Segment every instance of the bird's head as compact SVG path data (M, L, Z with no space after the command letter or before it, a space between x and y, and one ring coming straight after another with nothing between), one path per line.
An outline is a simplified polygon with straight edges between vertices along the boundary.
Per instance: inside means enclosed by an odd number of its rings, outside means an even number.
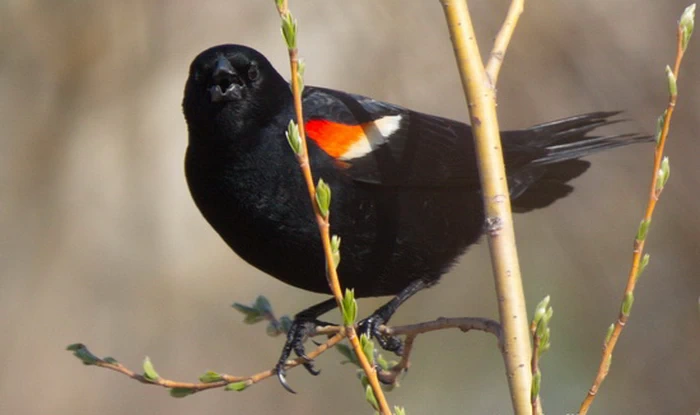
M287 83L262 54L255 50L246 46L229 44L212 47L200 53L191 64L183 98L183 111L191 133L193 129L217 129L227 135L237 136L252 127L256 127L274 115L277 111L291 96Z

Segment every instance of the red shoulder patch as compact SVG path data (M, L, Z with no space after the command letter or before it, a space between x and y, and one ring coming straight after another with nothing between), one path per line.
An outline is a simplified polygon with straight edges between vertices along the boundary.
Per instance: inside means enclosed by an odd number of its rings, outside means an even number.
M306 135L315 142L322 149L331 156L337 159L341 158L356 144L362 140L366 140L366 136L362 125L348 125L319 119L307 121L305 124Z

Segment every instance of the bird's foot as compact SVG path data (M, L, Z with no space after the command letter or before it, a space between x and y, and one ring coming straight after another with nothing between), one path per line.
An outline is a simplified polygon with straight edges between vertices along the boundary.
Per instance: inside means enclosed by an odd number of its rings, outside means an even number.
M401 356L403 351L403 343L401 339L395 336L385 334L381 332L380 327L386 323L388 319L381 308L368 317L359 322L358 327L358 334L365 334L369 337L375 339L382 349L394 353L399 356Z
M315 369L312 359L307 356L305 351L304 342L310 334L314 333L316 327L330 325L330 323L323 322L315 319L311 320L301 317L296 317L291 326L287 334L287 338L280 357L274 369L281 384L286 390L292 393L296 393L289 385L286 380L286 364L292 352L305 361L303 365L309 373L315 376L319 374L320 370Z

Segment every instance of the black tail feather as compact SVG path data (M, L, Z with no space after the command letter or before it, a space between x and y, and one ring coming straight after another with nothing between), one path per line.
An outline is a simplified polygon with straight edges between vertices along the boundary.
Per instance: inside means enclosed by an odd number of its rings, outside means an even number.
M638 134L622 134L606 136L586 136L589 132L600 127L614 124L621 121L609 119L621 112L595 112L537 125L527 130L531 134L523 135L512 135L518 139L511 147L516 153L526 147L532 149L530 160L524 160L520 157L512 159L514 172L509 174L514 212L524 212L545 207L573 192L573 188L568 182L584 173L590 166L590 162L579 159L600 151L633 144L652 141L654 137ZM508 141L508 134L503 138ZM509 158L506 153L507 164Z

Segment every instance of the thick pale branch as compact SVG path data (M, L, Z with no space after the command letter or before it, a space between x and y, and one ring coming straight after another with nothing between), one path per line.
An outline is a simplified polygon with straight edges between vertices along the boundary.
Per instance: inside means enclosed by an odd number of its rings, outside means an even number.
M448 24L466 98L468 103L474 136L487 222L487 231L495 280L500 318L503 331L504 358L514 412L519 415L531 413L530 397L531 377L529 366L531 355L527 315L514 235L509 193L501 147L498 122L495 109L495 85L490 80L482 63L467 5L465 0L441 0ZM498 44L501 49L496 53L504 54L513 27L504 29L504 34ZM514 26L515 20L506 21Z

